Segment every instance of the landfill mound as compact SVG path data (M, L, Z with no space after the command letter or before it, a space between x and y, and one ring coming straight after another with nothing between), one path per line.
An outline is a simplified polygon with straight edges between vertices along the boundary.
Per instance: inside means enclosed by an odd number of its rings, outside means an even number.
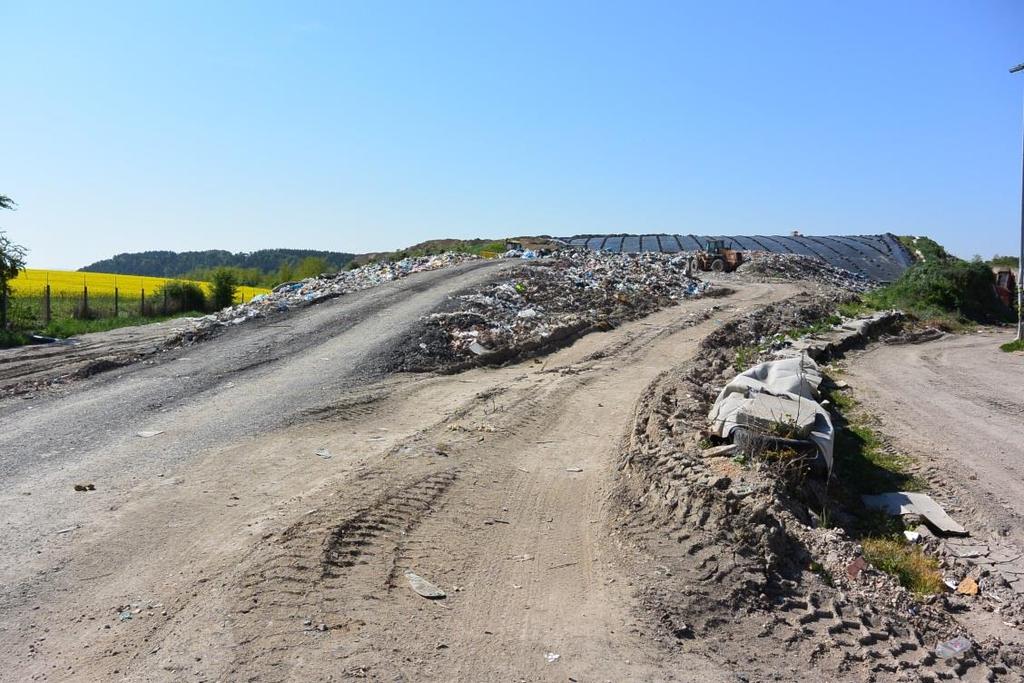
M270 293L258 295L246 303L239 304L193 320L194 334L200 336L216 328L244 323L248 320L303 307L347 294L371 288L415 273L435 270L454 266L469 260L480 259L475 255L457 252L447 252L436 255L404 258L400 260L375 262L350 270L308 278L300 281L280 284Z
M878 235L819 236L801 235L750 236L736 235L728 236L648 234L640 235L582 235L560 239L571 246L618 252L646 252L651 251L668 253L691 252L702 249L709 240L722 239L735 248L745 251L766 252L781 254L794 254L817 257L835 266L857 272L879 282L895 281L914 261L914 257L895 235L887 233Z
M559 347L588 332L607 329L625 320L641 317L683 299L705 295L712 286L688 275L686 256L655 253L619 254L582 250L563 250L536 261L528 251L522 265L507 272L488 286L452 296L443 308L424 317L417 333L393 353L392 369L410 371L457 369L480 363L498 363Z
M797 463L779 457L737 461L726 448L707 448L707 414L720 386L733 378L736 349L821 319L836 303L832 298L803 296L760 310L723 326L704 340L696 358L657 378L641 397L619 467L623 475L617 497L622 510L617 526L623 538L638 548L653 571L638 585L646 628L667 647L732 662L740 680L774 680L787 670L795 681L804 678L796 672L814 669L819 676L851 681L1020 680L1024 649L991 636L966 639L943 596L921 603L895 579L863 561L860 546L841 529L823 526L801 491L827 497L827 489Z
M737 272L747 277L754 276L792 280L812 281L833 286L850 291L863 292L873 288L876 284L865 275L835 266L817 257L797 254L785 254L762 251L744 252L744 263L738 268Z

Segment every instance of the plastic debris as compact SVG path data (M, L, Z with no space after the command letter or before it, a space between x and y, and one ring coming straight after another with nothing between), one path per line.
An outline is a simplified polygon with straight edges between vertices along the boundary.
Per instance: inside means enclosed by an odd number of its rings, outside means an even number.
M546 652L545 657L548 664L556 662L560 659L560 654L552 652Z
M332 457L332 453L326 448L320 448L315 451L314 454L324 459L329 459Z
M165 433L161 430L147 430L137 432L136 436L143 438L151 438L159 435Z
M856 292L862 292L872 289L876 284L865 275L834 266L819 258L800 254L789 254L760 251L743 251L744 261L737 272L746 276L757 275L769 278L777 278L793 280L809 280Z
M421 335L429 347L424 350L422 338L411 353L432 361L466 360L492 354L504 359L512 352L534 349L596 329L604 329L618 321L637 318L684 299L702 295L711 285L688 275L685 257L660 253L620 254L582 250L563 250L511 270L494 282L469 293L453 297L444 310L423 318L429 333Z
M583 471L583 469L578 467L568 467L567 469L566 467L566 472L578 473Z
M967 535L966 530L946 514L944 510L929 496L925 494L908 492L892 492L876 495L862 495L861 498L867 507L881 510L893 516L898 516L906 514L916 514L924 517L926 521L942 533L954 535Z
M430 599L442 599L446 597L446 593L437 586L411 571L406 571L405 575L408 579L413 590L421 596Z
M860 574L868 565L862 556L858 556L847 565L846 570L850 579L856 580Z
M218 327L235 325L276 312L285 312L293 309L307 306L316 302L370 288L416 273L454 266L469 260L477 260L479 256L454 252L447 252L439 255L407 258L392 262L373 262L355 269L317 276L300 281L280 284L270 293L258 295L246 303L236 305L192 321L195 335L200 335Z
M942 659L949 659L960 655L970 650L973 644L969 639L962 636L958 636L954 638L938 644L935 650L935 654Z

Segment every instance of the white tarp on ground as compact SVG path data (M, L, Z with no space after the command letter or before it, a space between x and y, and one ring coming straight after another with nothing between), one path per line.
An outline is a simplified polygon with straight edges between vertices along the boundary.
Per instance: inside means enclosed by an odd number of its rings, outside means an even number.
M828 413L818 402L822 377L816 363L808 357L798 357L765 362L755 366L736 376L720 393L709 414L712 433L728 439L737 427L753 425L766 414L778 415L777 422L788 423L806 423L809 431L806 437L818 447L830 471L833 463L834 430Z

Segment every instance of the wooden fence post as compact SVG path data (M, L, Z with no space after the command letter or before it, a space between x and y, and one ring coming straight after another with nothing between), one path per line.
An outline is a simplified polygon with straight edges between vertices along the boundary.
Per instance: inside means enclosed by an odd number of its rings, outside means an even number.
M6 281L0 287L0 331L7 330L7 314L8 302Z
M114 289L114 316L116 319L119 315L119 290L116 286Z
M168 305L168 294L166 286L163 291L163 308L162 312L165 317L167 315Z
M49 284L46 283L44 293L44 325L48 326L52 320L51 301L51 288Z
M140 308L139 312L140 316L145 316L145 291L144 287L141 289Z
M89 306L88 301L88 289L87 285L83 285L82 313L82 319L88 319Z

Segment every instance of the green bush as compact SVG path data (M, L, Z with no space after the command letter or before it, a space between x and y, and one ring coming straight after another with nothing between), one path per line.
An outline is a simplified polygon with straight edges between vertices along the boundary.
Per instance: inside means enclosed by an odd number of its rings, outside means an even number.
M202 287L197 283L182 281L169 281L157 290L148 302L150 309L157 314L169 315L194 311L205 311L207 307L207 297Z
M212 275L212 304L215 309L222 309L232 305L236 294L238 282L236 274L231 268L218 268Z
M1014 313L996 297L994 290L995 279L991 270L985 263L956 260L931 260L914 264L896 282L864 295L864 302L876 308L898 308L922 318L943 317L952 314L962 319L985 323L1010 321Z

